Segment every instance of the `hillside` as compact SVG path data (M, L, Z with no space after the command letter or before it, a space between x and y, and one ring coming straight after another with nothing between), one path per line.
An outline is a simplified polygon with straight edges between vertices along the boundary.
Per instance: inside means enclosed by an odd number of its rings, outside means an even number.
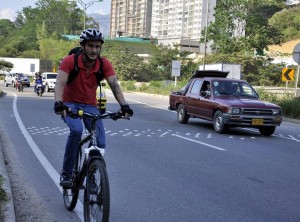
M110 14L104 15L99 14L95 13L90 13L92 14L88 14L88 16L93 17L96 22L100 25L100 29L102 33L103 33L105 38L109 37L110 33Z
M272 45L267 48L269 48L268 52L270 56L275 56L279 53L277 52L284 54L292 54L293 52L294 47L299 43L300 43L300 39L295 39L297 40L292 40L284 43L281 45Z

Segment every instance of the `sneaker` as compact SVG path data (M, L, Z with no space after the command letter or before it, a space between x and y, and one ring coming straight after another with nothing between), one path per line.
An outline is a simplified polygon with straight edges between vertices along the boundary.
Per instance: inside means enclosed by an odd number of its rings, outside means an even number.
M64 188L70 188L74 185L73 184L72 176L68 174L65 174L61 176L60 186L62 186Z
M98 188L94 174L93 176L90 183L90 194L94 195L97 194L98 190Z

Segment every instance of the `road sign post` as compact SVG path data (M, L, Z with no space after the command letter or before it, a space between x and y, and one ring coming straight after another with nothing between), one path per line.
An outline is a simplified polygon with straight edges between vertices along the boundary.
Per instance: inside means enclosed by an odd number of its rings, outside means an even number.
M181 62L179 61L173 60L172 63L172 76L175 76L175 87L177 84L177 77L180 76L181 64Z

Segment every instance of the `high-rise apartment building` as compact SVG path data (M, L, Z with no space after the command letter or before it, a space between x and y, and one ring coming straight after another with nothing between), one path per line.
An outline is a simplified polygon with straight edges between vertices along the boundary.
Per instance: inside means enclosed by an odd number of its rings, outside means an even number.
M193 52L204 52L205 44L200 44L200 38L203 37L202 32L205 28L209 24L215 20L213 15L216 4L216 0L153 0L152 13L152 17L151 36L157 38L161 44L166 45L172 45L176 44L181 46L179 48Z
M150 37L151 33L151 26L152 0L111 0L111 13L110 30L110 34L111 38L114 38L122 36L149 37Z
M205 44L200 44L200 39L202 37L202 32L210 23L214 21L214 10L217 0L112 0L111 5L110 37L115 38L121 36L128 36L143 37L147 38L152 37L158 39L159 44L168 45L180 45L181 50L183 48L192 52L203 53L205 49Z

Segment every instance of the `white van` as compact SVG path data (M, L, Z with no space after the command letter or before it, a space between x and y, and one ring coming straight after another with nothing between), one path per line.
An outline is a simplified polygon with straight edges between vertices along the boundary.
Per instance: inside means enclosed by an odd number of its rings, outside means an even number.
M57 73L49 72L43 72L41 75L43 84L45 87L45 91L47 92L54 91L54 89L56 81Z

